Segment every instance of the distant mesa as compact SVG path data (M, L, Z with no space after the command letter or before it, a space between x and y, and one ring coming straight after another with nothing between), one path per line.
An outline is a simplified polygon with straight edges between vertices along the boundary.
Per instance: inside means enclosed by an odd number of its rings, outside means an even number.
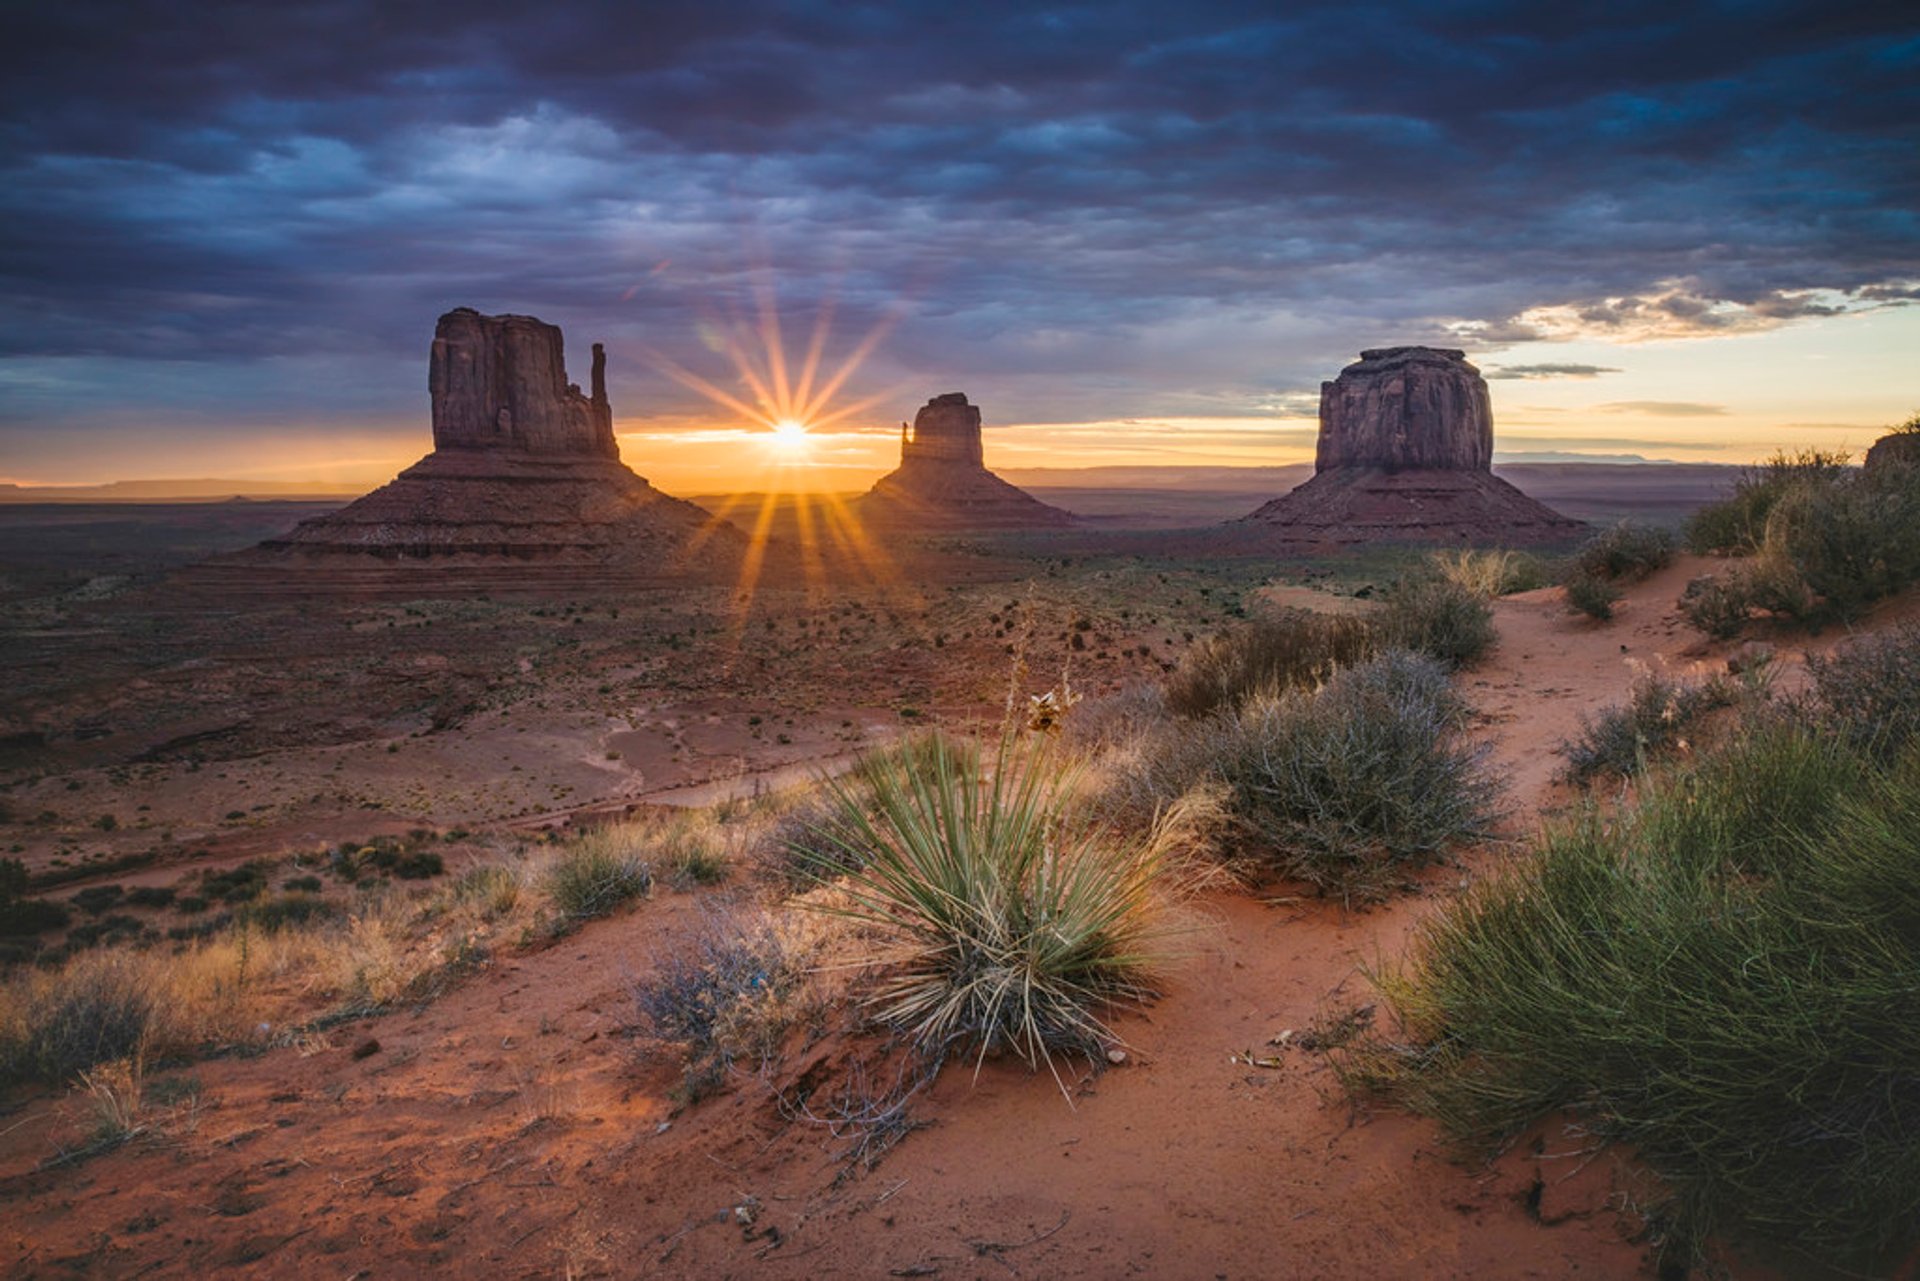
M1366 350L1334 380L1322 384L1315 476L1294 490L1266 504L1241 521L1297 542L1346 544L1378 541L1540 543L1566 540L1584 528L1491 474L1494 431L1487 383L1463 351L1409 346Z
M1073 514L1043 503L985 468L980 409L970 403L963 392L937 395L918 411L911 429L902 423L900 467L879 480L858 502L857 513L864 522L895 527L936 530L1064 527L1074 522Z
M621 462L605 386L605 349L594 343L590 394L567 380L562 330L526 315L489 316L461 307L440 317L431 351L429 382L434 450L394 480L335 512L304 521L286 535L207 567L237 570L266 565L357 573L362 565L498 568L510 579L512 565L537 562L522 575L531 583L569 581L566 566L582 571L585 581L609 584L705 575L737 564L742 537L696 505L663 495Z

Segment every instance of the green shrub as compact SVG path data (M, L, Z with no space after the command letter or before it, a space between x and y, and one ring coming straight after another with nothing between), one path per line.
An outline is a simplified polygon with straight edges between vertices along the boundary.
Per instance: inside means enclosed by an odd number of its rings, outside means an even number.
M235 916L236 922L270 933L339 915L338 909L313 893L292 891L279 897L254 902L242 908Z
M1569 568L1569 578L1585 577L1612 580L1638 580L1671 563L1675 549L1675 540L1668 530L1623 521L1594 535L1576 551Z
M1822 486L1802 486L1783 494L1770 513L1760 556L1793 570L1813 600L1813 608L1799 615L1815 622L1856 618L1865 608L1920 578L1920 483L1876 483L1861 475L1846 474Z
M1465 1146L1488 1150L1551 1112L1571 1110L1590 1133L1625 1144L1659 1175L1670 1199L1656 1210L1680 1262L1711 1233L1732 1230L1833 1263L1873 1266L1920 1239L1920 987L1920 756L1883 769L1808 726L1772 718L1690 770L1647 788L1636 808L1607 820L1595 814L1548 835L1524 863L1479 883L1423 927L1406 959L1376 978L1400 1027L1392 1040L1377 1036L1342 1059L1344 1079L1435 1117Z
M1250 620L1189 648L1166 683L1165 702L1168 709L1178 716L1196 718L1234 707L1256 695L1312 686L1326 680L1336 668L1367 660L1378 648L1374 630L1368 619L1290 610Z
M628 900L646 895L652 885L652 871L634 847L634 833L626 828L610 827L587 833L556 859L546 872L545 887L563 916L571 920L582 920L604 915Z
M1681 611L1692 625L1714 639L1732 639L1746 627L1756 603L1756 594L1748 575L1737 573L1730 575L1712 575L1689 583L1680 600Z
M137 886L127 892L126 901L129 905L152 908L166 907L174 902L176 891L173 887L157 886ZM318 888L317 881L314 888Z
M1435 660L1403 651L1391 651L1369 663L1340 672L1322 690L1259 698L1188 745L1229 791L1228 808L1251 851L1283 874L1350 901L1382 897L1408 867L1431 859L1453 844L1484 835L1494 816L1494 786L1482 767L1485 750L1463 741L1464 705L1448 684L1445 670Z
M1480 658L1496 639L1490 606L1482 596L1442 577L1416 574L1400 579L1386 590L1376 629L1379 645L1403 648L1428 655L1452 670L1468 667ZM1357 654L1346 662L1358 661L1362 656Z
M17 859L0 859L0 937L19 938L35 935L48 930L64 928L70 922L70 913L58 902L25 896L31 880L23 863Z
M117 884L86 887L71 896L69 901L76 907L92 916L98 916L120 903L126 893L124 887Z
M1806 664L1820 708L1829 722L1855 746L1888 760L1920 739L1920 624L1908 623L1887 632L1853 640L1824 657L1809 653Z
M676 889L686 890L696 885L714 885L725 880L731 868L727 853L717 833L696 814L669 822L656 838L655 855L662 870Z
M202 876L202 896L231 904L246 903L266 892L272 864L266 860L254 860L237 867L216 872L208 871Z
M1612 617L1615 604L1622 598L1623 592L1611 579L1590 573L1577 573L1567 580L1565 587L1568 607L1599 621L1609 621Z
M1718 552L1748 554L1760 550L1774 505L1786 494L1806 487L1824 488L1849 474L1849 456L1843 451L1804 450L1791 455L1780 451L1765 463L1746 470L1736 481L1730 498L1695 511L1686 528L1686 541L1689 549L1702 554Z
M439 853L431 851L414 851L400 856L394 863L392 869L394 875L401 879L428 879L442 874L445 869L444 860Z
M1055 759L1046 739L1008 740L988 771L975 754L937 737L919 758L897 759L872 773L870 798L830 779L856 867L838 882L844 898L830 910L879 929L886 940L883 965L867 1005L881 1023L912 1034L923 1048L938 1054L957 1042L974 1041L982 1054L1005 1046L1031 1065L1049 1064L1054 1050L1092 1053L1113 1036L1099 1015L1110 1002L1147 998L1159 924L1156 888L1165 864L1159 844L1144 834L1110 837L1073 806L1074 774Z
M1702 683L1671 682L1651 673L1635 683L1627 705L1608 709L1595 718L1582 717L1580 736L1561 744L1559 749L1568 761L1563 776L1570 782L1585 783L1606 772L1627 778L1641 771L1651 760L1668 754L1691 737L1708 713L1731 705L1736 699L1736 689L1730 681L1717 677Z

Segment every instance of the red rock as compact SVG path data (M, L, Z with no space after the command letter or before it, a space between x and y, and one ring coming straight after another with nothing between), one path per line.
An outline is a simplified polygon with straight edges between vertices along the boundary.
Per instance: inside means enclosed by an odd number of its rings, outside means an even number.
M980 410L962 392L935 396L917 414L911 431L903 423L901 466L881 479L858 501L857 514L867 523L926 530L1059 527L1073 523L1073 515L1043 503L989 471L984 465Z
M1490 399L1484 379L1461 351L1416 347L1363 350L1362 359L1322 386L1316 475L1293 491L1268 503L1239 523L1267 536L1298 543L1438 542L1519 544L1562 541L1585 529L1492 475L1493 429Z

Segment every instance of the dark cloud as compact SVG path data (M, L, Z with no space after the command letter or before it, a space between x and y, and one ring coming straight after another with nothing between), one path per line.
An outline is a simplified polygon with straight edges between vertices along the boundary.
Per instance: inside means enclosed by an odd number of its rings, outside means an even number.
M1485 372L1484 377L1494 380L1590 379L1603 374L1623 372L1619 368L1577 363L1540 363L1496 367Z
M684 410L689 395L636 359L644 345L713 374L725 369L700 336L750 321L766 262L777 267L781 318L796 347L831 298L837 357L883 323L890 336L854 382L916 404L930 384L968 385L1002 421L1258 412L1292 402L1367 346L1418 340L1488 348L1577 332L1649 337L1731 332L1909 299L1920 276L1920 23L1890 6L1767 2L1752 6L1268 3L1050 5L618 4L308 0L283 5L84 1L10 11L0 53L0 272L11 305L0 319L0 419L261 409L304 403L311 419L419 411L418 369L434 315L454 304L534 312L612 345L621 413Z

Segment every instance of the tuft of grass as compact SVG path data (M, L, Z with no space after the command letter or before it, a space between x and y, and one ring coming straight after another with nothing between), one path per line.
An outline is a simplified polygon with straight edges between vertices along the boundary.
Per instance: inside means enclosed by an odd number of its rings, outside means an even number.
M713 885L724 881L729 874L731 862L716 820L709 814L676 815L665 824L655 837L654 852L661 871L676 889L686 890L698 885Z
M1391 650L1374 661L1339 673L1322 690L1257 699L1187 744L1205 775L1218 778L1228 790L1227 809L1252 854L1281 873L1351 902L1384 897L1407 867L1432 859L1450 846L1485 835L1494 817L1495 786L1482 767L1486 750L1463 740L1464 705L1449 686L1445 669L1432 658Z
M565 919L577 921L605 915L627 901L649 893L654 873L640 854L640 833L632 826L608 826L586 833L548 866L544 887Z
M1676 1262L1687 1263L1711 1233L1729 1231L1869 1271L1920 1241L1920 996L1920 765L1920 754L1881 766L1815 725L1761 716L1719 753L1646 786L1637 805L1611 818L1595 812L1548 834L1526 860L1479 883L1422 927L1406 959L1375 976L1399 1029L1344 1051L1337 1061L1347 1083L1435 1117L1461 1145L1485 1152L1550 1112L1570 1109L1593 1134L1625 1143L1659 1176L1670 1197L1659 1209Z
M975 752L935 735L916 757L898 757L869 773L870 796L859 795L838 779L826 784L839 807L852 869L837 884L841 897L821 908L876 928L886 942L868 1008L880 1023L910 1033L923 1048L940 1055L957 1042L975 1042L981 1055L1005 1047L1036 1068L1058 1051L1092 1054L1114 1036L1100 1016L1110 1002L1149 1000L1164 926L1158 889L1168 867L1165 846L1148 835L1109 835L1072 804L1077 771L1058 757L1047 738L1004 739L990 770ZM835 860L822 873L839 872Z
M1289 610L1255 618L1187 649L1166 685L1165 704L1176 715L1195 719L1237 706L1256 696L1316 685L1327 679L1335 669L1371 658L1378 644L1371 621L1363 618Z
M1438 575L1414 574L1396 581L1383 596L1384 607L1377 622L1378 645L1417 651L1454 670L1472 666L1497 640L1487 599L1476 592Z
M1704 717L1737 701L1738 687L1722 676L1699 683L1676 682L1648 673L1636 682L1625 705L1606 709L1596 718L1582 717L1581 733L1558 748L1568 761L1562 776L1572 783L1583 784L1605 773L1628 778L1642 771L1650 761L1686 748Z

